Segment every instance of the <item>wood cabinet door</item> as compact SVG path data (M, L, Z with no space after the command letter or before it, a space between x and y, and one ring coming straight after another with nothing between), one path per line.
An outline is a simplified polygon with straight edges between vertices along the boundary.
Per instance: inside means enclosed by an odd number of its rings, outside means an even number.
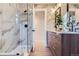
M62 47L62 49L61 49L63 57L64 56L70 56L71 54L71 41L70 43L71 39L71 35L69 34L61 34L62 39L61 37L62 42L61 40L62 45L61 43Z
M78 56L79 54L79 34L72 34L71 37L72 35L71 44L71 55L74 56Z

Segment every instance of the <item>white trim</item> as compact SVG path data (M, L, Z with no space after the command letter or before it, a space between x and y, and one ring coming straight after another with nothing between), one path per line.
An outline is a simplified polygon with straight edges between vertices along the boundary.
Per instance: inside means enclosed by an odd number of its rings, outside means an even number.
M47 25L46 27L47 21L47 10L45 10L45 31L46 31L48 30L47 29ZM46 32L45 33L45 34L46 46L47 48L47 36Z

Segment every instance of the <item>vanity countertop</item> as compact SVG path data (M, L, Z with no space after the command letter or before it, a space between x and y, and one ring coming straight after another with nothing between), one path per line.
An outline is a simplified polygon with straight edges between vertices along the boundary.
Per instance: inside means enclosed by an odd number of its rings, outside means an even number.
M79 34L79 32L56 32L59 34Z

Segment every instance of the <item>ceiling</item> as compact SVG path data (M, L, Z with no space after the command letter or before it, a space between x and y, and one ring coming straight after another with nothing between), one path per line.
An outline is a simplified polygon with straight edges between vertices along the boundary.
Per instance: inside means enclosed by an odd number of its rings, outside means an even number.
M72 5L77 8L79 8L79 3L73 3Z
M48 3L50 4L34 4L34 8L55 8L56 5L57 7L57 3L50 3L52 4Z

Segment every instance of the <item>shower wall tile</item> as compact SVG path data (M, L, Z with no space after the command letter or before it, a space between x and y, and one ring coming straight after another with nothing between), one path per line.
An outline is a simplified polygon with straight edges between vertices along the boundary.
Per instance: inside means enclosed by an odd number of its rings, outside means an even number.
M9 5L11 4L0 4L2 7L1 6L0 11L2 11L2 14L0 14L0 54L2 52L6 53L4 52L9 52L13 51L14 47L15 49L17 45L17 43L19 40L19 29L17 29L16 24L16 9L14 4Z
M7 30L11 30L14 26L15 28L15 23L9 22L3 22L2 25L1 29L3 30L1 31Z
M21 51L27 50L27 49L31 50L32 46L32 37L31 38L30 36L32 36L32 33L33 32L29 32L30 34L29 38L28 42L27 39L27 30L24 26L25 24L22 24L24 22L26 21L27 23L26 19L27 20L27 14L24 14L24 11L27 10L27 4L15 4L3 3L5 4L0 4L0 53L10 53L11 52L15 54L15 53L19 53ZM16 13L19 9L20 14L20 18L22 26L23 27L20 26L19 28L19 23L20 22L16 22ZM29 18L28 16L29 21L32 21L33 18L31 17L33 16L32 12L28 14L31 16ZM29 22L31 29L32 31L32 26L31 22ZM19 31L23 30L22 31L22 32ZM27 47L28 44L28 49ZM21 30L20 28L21 27Z

